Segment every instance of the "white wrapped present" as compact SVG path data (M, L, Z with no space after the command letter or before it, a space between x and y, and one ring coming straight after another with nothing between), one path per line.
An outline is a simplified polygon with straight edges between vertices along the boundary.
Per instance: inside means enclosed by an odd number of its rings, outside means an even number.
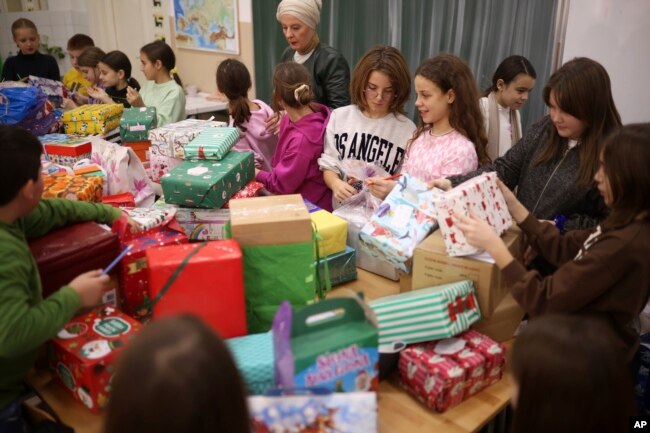
M213 127L224 127L228 125L224 122L220 122L194 119L186 119L181 121L150 130L148 138L151 142L152 146L156 146L161 156L177 158L184 158L184 147L204 130Z

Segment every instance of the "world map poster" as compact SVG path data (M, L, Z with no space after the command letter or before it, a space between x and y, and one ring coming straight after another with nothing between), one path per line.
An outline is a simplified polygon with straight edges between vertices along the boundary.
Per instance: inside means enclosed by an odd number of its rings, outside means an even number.
M239 54L239 39L237 5L237 0L174 0L174 8L176 35L176 47L228 53Z

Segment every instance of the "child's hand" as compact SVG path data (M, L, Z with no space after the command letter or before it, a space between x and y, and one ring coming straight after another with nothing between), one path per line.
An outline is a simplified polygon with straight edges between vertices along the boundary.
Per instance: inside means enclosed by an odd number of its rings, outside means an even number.
M431 189L435 187L436 188L442 189L443 191L447 191L451 189L452 187L451 181L445 178L440 178L432 181L427 184L428 188Z
M502 242L500 238L492 227L488 225L485 221L478 219L473 216L455 215L454 221L459 229L462 231L470 245L486 250L495 243Z
M87 104L88 102L88 97L78 93L74 93L72 96L73 101L74 101L77 106Z
M347 199L352 197L359 192L349 183L340 179L336 179L332 184L332 191L335 199L339 201L343 201Z
M113 102L109 95L105 92L105 90L95 86L88 86L87 89L88 95L105 103L111 103Z
M394 180L387 180L380 177L371 177L365 181L371 194L376 197L384 200L390 192L395 187L396 183Z
M80 299L82 307L92 307L98 305L101 301L102 295L108 288L110 278L107 274L102 274L102 270L94 270L82 274L73 279L69 284L78 295Z
M276 135L279 133L280 121L281 119L285 114L284 110L279 112L277 112L266 121L266 131L271 134Z
M65 98L64 97L62 101L61 108L65 111L67 111L77 107L77 104L71 99Z
M131 233L134 233L142 231L143 229L142 225L137 221L130 216L130 215L123 211L122 213L125 218L126 218L127 222L127 223L130 228Z
M127 100L131 106L138 107L144 107L145 105L142 99L137 90L129 86L127 88Z

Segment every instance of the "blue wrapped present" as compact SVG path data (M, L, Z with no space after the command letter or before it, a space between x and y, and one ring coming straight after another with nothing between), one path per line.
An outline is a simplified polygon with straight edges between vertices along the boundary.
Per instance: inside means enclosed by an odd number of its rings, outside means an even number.
M269 390L275 387L274 376L274 357L272 333L267 331L266 333L254 334L242 337L227 339L226 343L231 351L236 364L243 378L250 395L260 395L264 394Z
M331 285L333 286L357 279L356 258L356 254L354 249L346 245L344 251L330 255L319 260L319 274L322 280L322 284L325 285L324 261L327 261Z

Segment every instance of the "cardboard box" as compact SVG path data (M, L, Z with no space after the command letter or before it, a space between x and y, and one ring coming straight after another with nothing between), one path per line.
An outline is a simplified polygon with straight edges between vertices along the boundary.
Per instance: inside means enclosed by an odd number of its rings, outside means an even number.
M513 297L509 291L502 301L498 305L490 318L484 318L470 327L498 342L503 342L512 339L525 314L525 312Z
M436 231L417 246L414 253L413 282L412 289L419 289L467 279L473 280L482 316L490 318L497 306L509 291L500 271L495 264L468 257L451 257L447 255L445 243L440 232ZM514 225L502 238L515 258L520 257L520 229Z
M242 247L265 245L282 245L295 243L310 242L312 238L312 227L311 218L301 196L297 194L285 195L258 197L237 200L230 202L231 218L231 228L232 238L237 240Z

